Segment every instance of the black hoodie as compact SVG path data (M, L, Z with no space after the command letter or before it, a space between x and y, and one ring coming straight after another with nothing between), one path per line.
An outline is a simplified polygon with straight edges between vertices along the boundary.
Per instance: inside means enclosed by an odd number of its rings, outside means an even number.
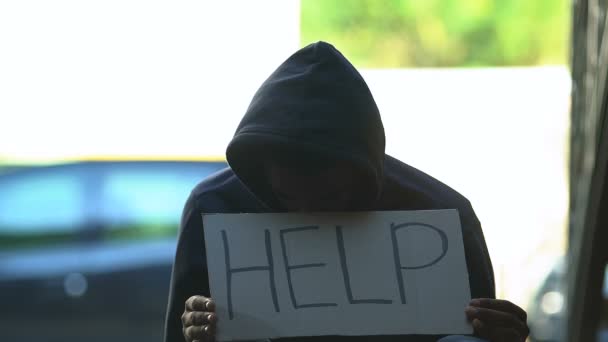
M264 174L264 162L279 150L311 153L351 161L367 175L358 192L364 197L365 210L399 210L458 209L460 215L472 298L495 298L494 276L491 263L480 224L468 200L444 184L424 173L385 154L385 134L378 109L364 80L348 60L330 44L319 42L301 49L285 61L259 88L227 149L227 159L230 167L204 180L193 190L184 207L172 277L165 334L165 342L184 341L180 317L183 312L185 300L192 295L210 296L203 235L202 213L274 212L281 211L273 197ZM431 341L437 338L429 336L384 336L373 338L378 341ZM338 341L340 337L309 337L288 340Z

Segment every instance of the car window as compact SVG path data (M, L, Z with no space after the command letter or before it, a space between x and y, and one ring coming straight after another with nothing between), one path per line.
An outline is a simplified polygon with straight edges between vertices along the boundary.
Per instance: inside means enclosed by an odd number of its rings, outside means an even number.
M82 229L86 219L83 208L85 204L84 191L84 181L80 175L72 170L52 168L46 168L7 175L0 179L0 243L8 247L16 247L26 244L48 243L73 239L75 230Z
M102 191L101 212L104 222L105 231L104 236L109 239L140 238L146 238L166 236L175 236L184 204L194 186L204 178L224 167L224 163L168 163L166 164L117 165L108 167L103 180Z

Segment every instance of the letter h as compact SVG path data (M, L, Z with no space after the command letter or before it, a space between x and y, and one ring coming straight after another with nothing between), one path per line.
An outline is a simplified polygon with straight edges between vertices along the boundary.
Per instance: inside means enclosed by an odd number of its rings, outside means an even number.
M278 303L274 272L274 267L271 244L270 235L269 230L265 230L265 249L268 262L268 266L262 266L244 267L232 268L226 231L222 230L221 232L223 241L225 258L226 271L227 299L228 311L229 319L233 319L234 315L233 311L232 296L232 278L235 273L251 272L256 271L267 271L269 275L270 288L274 306L276 312L280 312Z

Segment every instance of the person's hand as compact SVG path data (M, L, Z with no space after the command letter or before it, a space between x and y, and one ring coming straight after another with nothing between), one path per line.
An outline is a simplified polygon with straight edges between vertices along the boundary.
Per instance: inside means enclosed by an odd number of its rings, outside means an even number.
M181 318L183 327L183 332L186 342L210 342L214 340L217 317L215 313L215 305L212 299L202 296L191 296L185 303L185 310Z
M495 299L483 298L473 299L465 310L467 317L472 323L476 335L492 342L524 342L529 334L529 329L527 325L527 315L525 311L518 306L508 301Z

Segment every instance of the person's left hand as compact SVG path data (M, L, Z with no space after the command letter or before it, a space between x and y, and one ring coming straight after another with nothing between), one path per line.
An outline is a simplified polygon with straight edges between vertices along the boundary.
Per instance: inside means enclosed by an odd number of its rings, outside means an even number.
M508 301L488 298L473 299L465 310L467 317L474 327L475 335L493 342L524 342L528 336L529 330L527 323L527 314L522 308Z

